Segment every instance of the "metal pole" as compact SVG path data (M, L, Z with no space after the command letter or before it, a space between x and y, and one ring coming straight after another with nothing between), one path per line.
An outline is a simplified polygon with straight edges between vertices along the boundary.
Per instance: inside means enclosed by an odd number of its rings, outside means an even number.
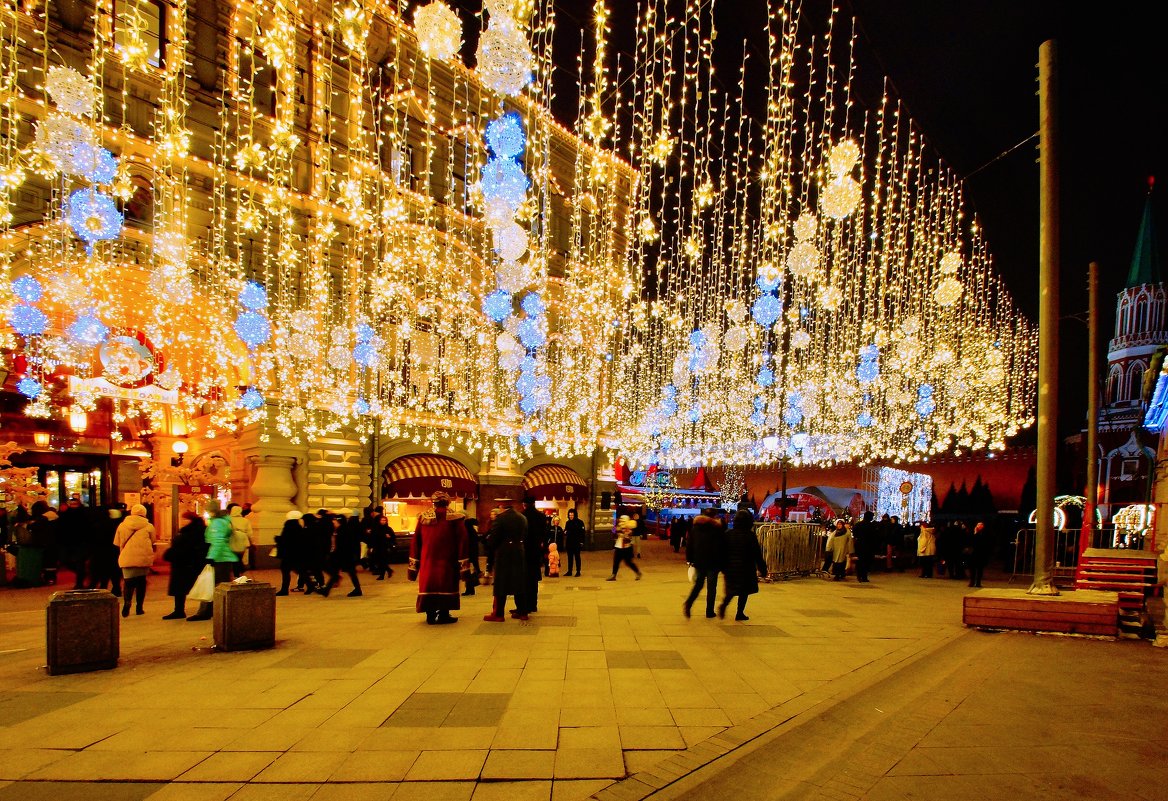
M1093 261L1089 263L1088 276L1089 307L1088 312L1088 395L1086 444L1087 454L1087 471L1086 502L1084 510L1084 523L1081 531L1077 575L1081 575L1084 551L1093 545L1093 538L1096 530L1095 513L1098 503L1098 414L1099 410L1098 297L1098 264Z
M781 521L786 522L788 518L787 491L787 463L785 455L781 461Z
M1057 417L1058 411L1059 239L1059 196L1056 44L1052 39L1041 44L1039 57L1040 139L1040 274L1038 412L1037 499L1034 579L1027 593L1037 595L1057 595L1058 591L1053 582L1054 542L1054 504L1058 442Z

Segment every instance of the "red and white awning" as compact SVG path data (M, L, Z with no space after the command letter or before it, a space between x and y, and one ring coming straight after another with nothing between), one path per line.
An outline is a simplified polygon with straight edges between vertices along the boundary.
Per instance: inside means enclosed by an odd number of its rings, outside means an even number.
M441 491L466 498L474 497L477 493L477 480L469 470L456 460L439 455L419 454L399 458L390 463L383 472L382 497L418 498L431 496L435 492Z
M588 495L587 483L576 471L562 465L548 464L535 467L528 471L522 483L524 493L538 499L552 499L585 500Z

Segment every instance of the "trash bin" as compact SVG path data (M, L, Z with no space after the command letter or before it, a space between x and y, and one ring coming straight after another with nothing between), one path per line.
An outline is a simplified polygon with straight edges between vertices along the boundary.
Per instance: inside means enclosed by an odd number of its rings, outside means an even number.
M275 588L271 584L259 582L240 583L221 583L215 587L213 622L214 642L217 649L224 651L253 650L273 647L275 640L275 623L276 603Z
M120 626L118 599L106 590L74 590L54 593L48 601L46 635L48 674L55 675L110 669L117 667L120 648Z

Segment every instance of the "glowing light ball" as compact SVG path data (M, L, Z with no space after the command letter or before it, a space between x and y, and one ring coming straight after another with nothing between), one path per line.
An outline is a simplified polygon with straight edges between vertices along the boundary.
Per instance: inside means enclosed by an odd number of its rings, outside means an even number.
M251 350L264 344L271 338L271 324L265 316L256 312L241 312L237 317L233 327L237 335Z
M340 344L336 344L329 347L326 357L327 364L334 369L341 370L349 369L352 359L352 355L348 348Z
M856 142L850 139L843 139L834 146L828 158L830 172L837 176L847 174L854 168L860 157L861 153L860 148Z
M943 274L952 275L958 272L962 265L962 257L959 251L950 251L943 255L940 261L940 270Z
M34 277L30 275L22 275L15 279L11 282L12 290L16 297L28 303L35 303L40 301L43 295L43 288L39 281Z
M769 387L773 385L775 381L775 375L773 370L769 367L763 366L758 372L756 378L756 383L762 387Z
M939 306L946 307L952 306L960 301L963 293L963 283L950 275L942 280L934 291L934 299Z
M93 189L84 188L76 190L70 195L65 204L65 219L77 237L86 243L87 250L91 251L95 242L115 239L121 234L123 218L112 198Z
M495 157L507 159L516 159L524 153L526 145L526 136L521 117L516 111L506 113L492 121L487 126L485 136L486 141Z
M89 314L81 316L67 328L67 333L72 340L83 345L95 346L107 340L110 332L109 328L93 315Z
M93 165L84 176L94 183L101 184L108 184L113 182L117 174L118 162L111 152L103 148L96 148L93 152Z
M358 415L365 415L369 413L370 409L370 404L363 398L358 398L353 405L353 412Z
M19 393L30 399L34 400L41 395L43 388L39 382L30 377L24 377L18 381L16 387Z
M496 290L483 299L483 310L487 317L496 323L501 323L512 313L512 295L502 290Z
M357 324L354 329L355 341L359 343L369 343L373 341L376 335L375 330L367 323L362 322Z
M526 295L521 303L521 307L526 314L531 317L537 317L545 313L546 309L546 304L538 293L533 292Z
M493 235L495 253L503 260L513 262L523 257L527 253L529 242L527 233L518 223L510 222L494 230Z
M865 410L858 415L856 421L857 426L861 428L867 428L872 426L874 421L873 417L869 411Z
M266 290L263 285L255 281L247 281L240 291L238 297L240 304L246 308L254 311L266 308L268 304L268 298Z
M374 344L367 342L361 342L356 345L353 350L353 360L359 365L363 367L370 368L377 366L379 359L378 350Z
M310 332L314 327L314 318L311 312L304 310L297 310L290 315L289 322L293 330L302 333Z
M12 307L9 316L9 322L14 331L18 334L25 337L42 335L48 328L48 318L39 308L22 304L17 304Z
M539 318L529 318L524 320L520 323L518 336L519 340L526 348L531 349L542 347L546 342L546 333Z
M724 335L723 340L725 347L732 351L740 351L745 348L749 340L749 336L745 328L739 325L736 325L729 328Z
M45 89L59 110L76 117L88 117L94 114L95 94L92 82L75 69L61 66L49 67L45 82Z
M493 16L489 25L481 34L477 56L477 71L483 83L500 94L511 96L518 95L533 79L534 56L523 32L510 19L510 24L497 25Z
M419 47L426 56L433 59L448 60L454 57L461 49L463 42L461 21L457 13L440 0L435 0L427 5L418 7L414 14L414 26L418 39Z
M805 279L810 279L814 277L817 271L821 256L820 251L810 242L799 242L792 249L787 257L786 264L791 273L797 277Z
M520 165L512 159L503 159L495 158L489 160L483 167L481 173L481 191L487 201L501 201L514 213L525 200L530 187L530 181Z
M812 212L807 211L801 214L797 219L793 227L794 236L797 241L801 241L808 242L814 239L817 233L819 221L816 215Z
M752 316L758 325L765 328L774 324L780 317L782 313L782 304L775 295L767 294L761 296L754 302L751 312Z
M862 198L862 189L858 182L849 175L842 175L834 178L824 187L820 197L820 206L824 213L835 220L843 220L850 216L858 206Z
M254 387L249 387L243 394L238 402L240 407L246 410L253 411L262 408L265 402L264 396Z

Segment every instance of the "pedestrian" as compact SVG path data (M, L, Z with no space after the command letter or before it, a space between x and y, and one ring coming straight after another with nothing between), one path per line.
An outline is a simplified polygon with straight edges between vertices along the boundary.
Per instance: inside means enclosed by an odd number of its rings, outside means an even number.
M113 543L114 535L124 516L124 510L118 506L107 509L104 520L100 520L90 568L91 576L91 587L105 589L108 585L114 597L121 597L121 570L118 564L119 550Z
M725 532L715 509L707 509L695 517L686 550L686 561L696 570L693 586L683 606L683 611L686 618L690 618L692 605L705 585L706 591L706 618L713 618L718 575L724 567L726 552Z
M670 539L670 544L674 553L679 553L683 534L684 518L681 516L677 516L672 519L669 527Z
M827 576L831 574L834 559L832 547L834 539L837 535L846 533L846 528L845 523L841 518L834 521L834 527L830 529L825 540L824 553L824 560L820 571L822 575Z
M726 548L724 574L724 597L717 610L719 618L723 618L731 598L737 597L737 612L734 620L746 622L745 608L749 595L759 592L758 575L766 575L767 567L760 545L753 529L753 516L750 511L740 510L735 515L732 528L726 535Z
M308 578L304 585L306 594L322 591L325 583L324 570L331 554L334 528L330 514L324 509L320 509L314 514L309 516L305 525L306 536L303 565L304 569L300 579Z
M853 536L847 525L843 524L837 528L831 542L832 570L833 581L839 581L844 580L849 560L854 551Z
M612 574L605 581L615 581L621 562L627 564L636 574L635 580L640 580L643 574L633 560L633 534L636 524L626 515L621 515L616 523L614 535L614 548Z
M390 539L392 532L387 520L378 507L371 516L362 521L362 534L367 547L366 560L366 566L370 573L375 575L376 580L384 580L387 574L392 572L389 567Z
M920 577L930 579L934 577L934 565L937 549L936 535L935 530L929 521L922 521L917 541L917 554L921 569Z
M510 615L520 620L528 620L525 601L522 596L526 586L526 549L524 541L527 533L527 520L512 507L510 501L501 501L503 508L494 510L487 538L493 574L492 589L492 610L482 619L489 622L503 622L507 596L514 596L515 608Z
M162 558L170 564L170 574L168 582L168 594L174 598L174 610L162 617L166 620L186 619L185 602L188 594L206 563L206 557L208 546L205 536L206 525L201 516L191 511L184 511L181 517L184 524L178 531Z
M119 561L124 581L124 591L122 611L122 617L128 617L132 596L135 603L135 614L142 615L147 582L147 573L154 560L154 527L146 518L146 508L141 504L136 504L130 509L130 514L119 526L115 534L114 541L120 552Z
M288 596L291 583L291 573L295 570L298 576L298 583L307 586L309 593L315 589L311 577L306 577L303 570L304 554L307 544L307 532L304 526L302 513L298 510L290 510L286 515L280 534L275 538L276 557L279 561L282 579L280 590L276 594L280 596Z
M208 545L206 561L213 566L215 585L232 581L233 567L239 557L231 550L230 543L233 529L227 513L216 498L208 500L205 507L209 518L204 537ZM213 618L213 601L201 602L197 612L186 619L191 622L209 620Z
M321 595L327 597L333 588L339 584L341 572L347 574L354 588L346 596L351 597L359 597L363 595L356 569L360 558L361 532L360 523L350 508L342 508L332 519L334 530L334 546L327 563L328 580L320 591Z
M967 539L965 548L969 577L968 586L980 588L985 566L989 559L991 548L990 536L984 522L979 521Z
M562 553L564 546L564 529L560 526L558 517L549 513L546 517L547 544L548 554L545 560L544 567L544 573L546 577L552 575L550 563L551 557L550 553L552 545L555 545L557 550Z
M38 500L33 503L29 511L29 518L26 522L18 509L16 529L16 536L19 549L17 553L17 573L15 583L19 586L40 586L45 582L46 568L51 563L52 555L55 549L55 517L46 501Z
M246 571L245 556L249 551L252 535L252 528L250 522L243 515L243 508L237 504L228 505L229 519L232 529L230 540L230 548L237 558L232 568L236 577L243 575Z
M548 577L559 577L560 573L560 558L557 545L554 541L548 544Z
M431 625L453 623L457 620L449 612L460 609L459 575L469 573L470 568L467 547L467 534L463 514L449 511L450 496L440 490L432 495L433 508L420 514L411 547L408 574L410 580L418 582L417 612L426 614L426 622Z
M89 544L91 523L87 511L82 504L79 494L74 493L61 511L58 523L58 539L61 556L66 567L75 574L74 589L84 589L87 575L87 563L89 559Z
M527 532L525 538L527 581L524 594L524 600L527 606L524 611L529 614L538 611L538 603L539 587L547 554L548 534L546 516L537 508L535 498L527 495L523 500L524 506L523 515L527 522Z
M581 555L585 537L585 527L583 521L579 519L576 508L568 509L564 532L564 541L567 558L567 564L565 575L579 577L581 568ZM573 575L573 562L575 566L575 571Z
M856 576L858 581L862 583L869 583L869 571L879 544L879 530L873 520L874 514L870 511L866 511L863 516L862 521L853 528L853 544L856 556Z
M470 567L470 571L465 577L465 589L462 596L474 596L476 587L479 581L480 572L479 567L479 535L477 529L478 521L474 518L466 518L465 523L467 538L467 550Z
M633 548L633 556L639 560L642 556L642 544L645 533L645 522L640 513L634 513L632 517L634 526L632 538Z

